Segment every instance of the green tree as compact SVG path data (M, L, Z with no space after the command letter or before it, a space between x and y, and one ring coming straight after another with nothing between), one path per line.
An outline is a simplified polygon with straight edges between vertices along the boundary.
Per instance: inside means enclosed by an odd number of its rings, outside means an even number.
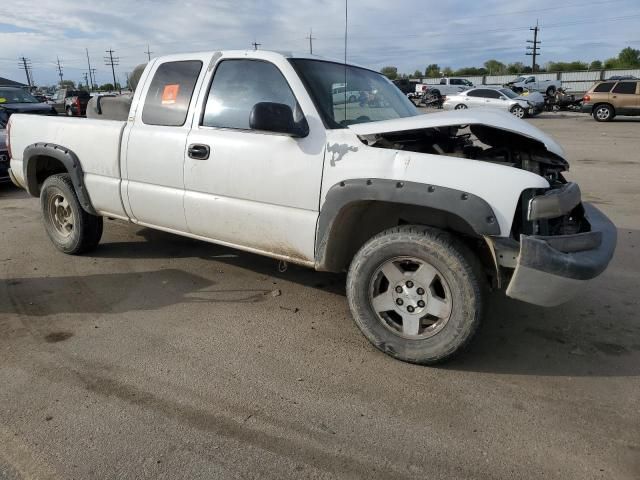
M640 66L640 50L631 48L632 47L626 47L620 52L618 56L618 60L619 68L632 68Z
M391 80L398 78L398 76L397 67L391 66L384 66L380 71L381 73Z
M100 85L99 90L104 91L111 91L115 90L114 85L110 83L106 83L102 85Z
M598 60L593 60L595 61L592 61L589 67L590 70L600 70L603 68L603 64L602 61Z
M484 66L489 73L489 75L501 75L506 73L506 68L505 64L495 59L492 59L484 62Z
M75 84L73 81L69 80L61 80L63 81L59 82L60 88L74 89L75 88Z
M453 70L449 67L445 67L443 71L442 72L442 76L449 77L454 75L454 74Z
M610 58L604 61L604 68L607 69L611 69L620 68L618 59L616 58Z
M421 78L423 75L421 71L419 70L415 70L415 71L411 77L412 78Z
M526 68L524 64L521 62L513 62L515 63L510 63L507 67L507 73L510 74L514 74L512 75L518 74L524 72L525 68Z
M438 64L430 64L426 67L425 72L425 76L431 78L437 78L441 76L440 68Z

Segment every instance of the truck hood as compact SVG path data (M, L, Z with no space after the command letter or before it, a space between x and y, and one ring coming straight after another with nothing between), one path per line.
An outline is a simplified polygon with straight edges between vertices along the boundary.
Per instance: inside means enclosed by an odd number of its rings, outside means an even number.
M351 125L347 127L357 135L362 136L423 129L461 125L483 125L519 134L542 143L548 151L564 159L565 153L561 146L551 137L527 122L519 119L507 112L495 109L476 108L450 111L431 114L424 114L390 120L363 123Z

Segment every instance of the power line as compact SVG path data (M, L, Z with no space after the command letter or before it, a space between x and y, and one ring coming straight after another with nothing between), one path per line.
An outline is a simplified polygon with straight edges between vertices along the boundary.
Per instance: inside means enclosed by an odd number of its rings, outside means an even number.
M539 46L541 42L537 40L538 36L539 29L538 22L537 22L535 27L529 29L534 32L533 40L527 40L527 44L528 43L532 44L532 46L527 46L527 51L526 55L532 56L532 73L535 73L536 67L536 59L539 54Z
M115 72L115 65L119 65L119 58L113 56L114 50L110 49L105 52L108 53L108 57L106 56L104 57L105 63L105 65L110 66L111 66L114 84L114 88L118 87L119 92L121 93L120 86L118 85L117 84Z

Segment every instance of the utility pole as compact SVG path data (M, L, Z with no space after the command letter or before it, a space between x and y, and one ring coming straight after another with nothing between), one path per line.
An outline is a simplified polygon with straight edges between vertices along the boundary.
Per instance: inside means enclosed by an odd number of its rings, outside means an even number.
M149 44L147 46L147 50L144 52L146 53L148 57L148 61L150 61L151 57L151 53L154 53L150 51Z
M258 50L258 47L261 46L261 43L257 43L257 42L255 39L254 42L253 41L252 45L254 48L254 50Z
M92 71L93 69L91 67L89 55L88 50L89 49L85 48L87 57L88 67L89 79L91 83L91 87L89 88L90 92L92 89L93 91L94 79L92 75Z
M538 55L540 55L539 49L540 41L538 41L538 34L539 30L538 22L536 22L536 26L529 29L534 32L534 36L533 40L528 40L526 41L534 46L527 46L527 51L526 55L532 56L532 73L535 73L536 67L536 59Z
M115 68L114 67L119 64L119 58L113 56L114 50L110 49L105 52L108 53L108 56L109 57L105 56L105 65L110 66L111 66L114 84L114 89L116 88L117 84L115 72ZM121 90L118 85L119 94L120 92L121 94Z
M96 88L97 88L96 69L91 67L90 72L92 76L92 90Z
M311 56L313 53L313 41L315 38L316 37L313 37L312 27L310 30L310 33L308 37L306 37L309 41L309 46Z
M63 78L63 71L62 66L58 57L57 58L57 66L58 74L60 78L60 86L62 86Z
M89 90L89 81L87 72L84 73L84 79L87 87Z
M24 69L29 87L32 87L31 68L31 63L30 59L23 57L20 58L21 64L20 62L19 66Z

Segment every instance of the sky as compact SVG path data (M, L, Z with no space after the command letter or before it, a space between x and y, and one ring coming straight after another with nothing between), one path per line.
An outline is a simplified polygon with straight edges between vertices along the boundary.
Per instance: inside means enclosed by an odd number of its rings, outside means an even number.
M37 85L52 85L58 80L56 62L59 57L65 80L80 81L87 70L86 47L99 84L112 81L111 69L104 62L105 50L112 49L119 61L116 71L119 81L124 82L126 73L147 59L147 44L154 56L172 53L209 50L251 48L254 41L263 49L309 53L309 33L313 31L313 53L332 58L344 59L345 0L186 0L120 0L104 1L78 0L8 0L0 17L0 77L26 82L25 72L18 66L20 56L31 60L33 77ZM397 66L400 72L411 73L433 63L446 67L481 66L484 61L494 58L505 63L517 61L529 64L531 58L525 55L526 41L531 38L530 27L540 22L541 56L539 62L605 59L614 56L626 46L640 49L640 0L563 0L508 0L469 1L389 0L348 0L348 61L378 70L387 65Z

